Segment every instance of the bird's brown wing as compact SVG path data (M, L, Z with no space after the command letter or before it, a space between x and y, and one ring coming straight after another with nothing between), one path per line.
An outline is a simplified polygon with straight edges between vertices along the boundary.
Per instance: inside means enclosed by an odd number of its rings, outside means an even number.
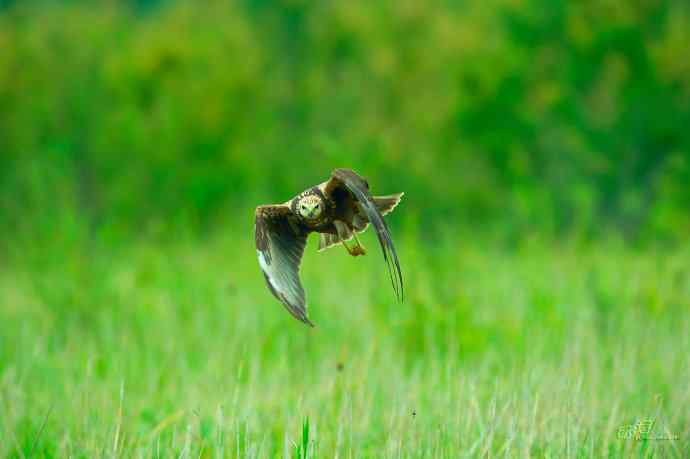
M259 263L270 291L287 309L295 318L309 325L314 326L307 316L305 293L299 278L299 269L307 238L308 232L304 230L291 219L295 218L287 205L269 205L257 207L255 215L255 239Z
M329 180L324 187L324 192L327 197L338 200L344 191L357 202L374 228L376 232L388 270L394 291L399 300L403 301L403 279L397 253L391 238L389 229L369 192L368 183L361 176L349 169L334 169Z

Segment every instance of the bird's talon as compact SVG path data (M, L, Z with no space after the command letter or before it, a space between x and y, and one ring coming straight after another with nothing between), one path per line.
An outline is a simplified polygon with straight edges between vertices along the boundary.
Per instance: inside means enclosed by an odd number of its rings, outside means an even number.
M366 251L362 246L358 245L354 247L353 247L351 251L351 255L356 257L357 256L361 256L366 255Z

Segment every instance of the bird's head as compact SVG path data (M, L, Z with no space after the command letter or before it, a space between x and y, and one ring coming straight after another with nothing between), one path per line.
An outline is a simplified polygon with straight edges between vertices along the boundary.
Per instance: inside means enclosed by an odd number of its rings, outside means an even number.
M307 220L314 220L320 217L324 209L324 202L317 194L309 194L300 198L297 204L297 211L299 212L300 216Z

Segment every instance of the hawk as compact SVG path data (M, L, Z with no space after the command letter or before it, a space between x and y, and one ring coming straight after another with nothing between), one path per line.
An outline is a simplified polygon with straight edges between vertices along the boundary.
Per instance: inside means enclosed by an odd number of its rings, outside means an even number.
M341 243L352 256L366 255L366 251L356 235L364 231L372 224L376 232L396 297L401 301L403 297L403 279L396 251L383 216L391 212L399 203L403 193L381 196L371 196L367 181L350 169L335 169L329 180L302 192L284 204L258 206L255 213L255 240L259 264L270 291L295 318L313 327L314 325L307 316L305 293L299 277L299 269L308 235L313 232L320 233L319 252ZM356 244L350 248L346 242L354 238Z

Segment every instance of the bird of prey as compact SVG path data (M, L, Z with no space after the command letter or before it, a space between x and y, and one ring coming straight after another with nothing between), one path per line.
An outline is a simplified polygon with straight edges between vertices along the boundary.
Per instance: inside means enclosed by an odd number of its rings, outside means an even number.
M366 255L365 251L356 234L364 232L371 223L376 232L396 297L401 301L403 297L403 281L397 254L383 216L392 211L399 203L403 193L381 196L371 196L367 181L350 169L334 169L329 180L306 190L283 204L258 206L255 213L255 241L259 263L269 289L295 318L313 327L307 315L305 294L299 276L299 269L308 235L313 232L320 233L319 252L341 243L352 256ZM352 248L346 242L354 238L356 243Z

